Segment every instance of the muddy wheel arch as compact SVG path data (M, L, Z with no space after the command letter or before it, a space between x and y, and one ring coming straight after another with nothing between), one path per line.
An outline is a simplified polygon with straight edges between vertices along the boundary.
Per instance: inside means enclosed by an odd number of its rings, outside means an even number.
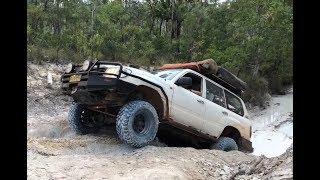
M236 128L232 126L226 126L222 132L220 136L221 137L228 137L234 139L238 145L239 147L240 143L240 140L241 136L240 131Z
M234 139L236 143L237 144L240 151L249 152L253 152L252 142L251 144L250 139L249 137L249 139L241 133L241 131L236 127L238 126L227 125L223 130L220 136L221 137L228 137Z
M160 122L161 120L166 118L166 114L168 111L166 105L166 100L165 100L161 97L163 96L161 90L160 92L157 90L155 88L143 85L139 85L129 94L127 102L128 101L130 101L138 99L142 99L149 102L149 103L153 105L157 112L159 117Z

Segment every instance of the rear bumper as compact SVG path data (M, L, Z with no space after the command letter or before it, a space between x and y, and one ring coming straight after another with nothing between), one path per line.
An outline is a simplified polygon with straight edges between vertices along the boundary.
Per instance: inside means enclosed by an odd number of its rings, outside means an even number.
M252 153L254 149L252 146L252 142L246 139L242 138L240 138L241 149L240 150L245 152Z

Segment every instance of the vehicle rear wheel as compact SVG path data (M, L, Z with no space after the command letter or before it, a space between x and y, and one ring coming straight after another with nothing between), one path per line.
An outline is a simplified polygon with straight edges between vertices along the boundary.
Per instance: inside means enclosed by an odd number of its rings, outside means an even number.
M157 113L154 107L149 103L145 101L140 100L136 100L130 102L122 107L117 117L116 126L116 130L118 135L121 140L130 145L134 147L141 147L145 146L155 139L158 129L159 121Z
M71 105L68 116L68 119L70 127L76 134L84 134L93 133L97 131L98 129L97 125L93 122L94 114L95 116L94 112L86 108L86 106L81 104L75 103Z
M238 150L238 146L236 142L235 143L234 139L227 137L220 137L216 143L210 148L213 149L219 150L226 151Z

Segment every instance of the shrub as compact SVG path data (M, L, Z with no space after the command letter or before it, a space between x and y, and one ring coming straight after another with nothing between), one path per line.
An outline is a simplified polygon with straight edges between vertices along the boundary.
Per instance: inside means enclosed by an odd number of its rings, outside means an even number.
M245 91L243 95L243 100L246 102L250 103L254 106L259 106L264 107L267 100L268 86L268 82L262 77L249 77L249 78L245 80L248 84L248 90Z

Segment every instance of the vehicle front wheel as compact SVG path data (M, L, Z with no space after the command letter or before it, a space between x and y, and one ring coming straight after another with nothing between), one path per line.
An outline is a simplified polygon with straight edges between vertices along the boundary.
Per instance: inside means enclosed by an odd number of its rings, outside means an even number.
M220 150L224 151L227 151L238 150L238 146L234 139L227 137L220 137L216 143L210 148L213 149Z
M97 132L98 128L93 121L94 116L94 112L86 108L87 107L81 104L75 103L71 105L68 116L68 119L70 127L76 134L85 134Z
M145 146L154 140L158 130L159 122L158 116L156 111L154 107L149 103L145 101L140 100L136 100L130 102L122 107L117 117L116 126L116 130L119 137L122 141L134 147L141 147Z

